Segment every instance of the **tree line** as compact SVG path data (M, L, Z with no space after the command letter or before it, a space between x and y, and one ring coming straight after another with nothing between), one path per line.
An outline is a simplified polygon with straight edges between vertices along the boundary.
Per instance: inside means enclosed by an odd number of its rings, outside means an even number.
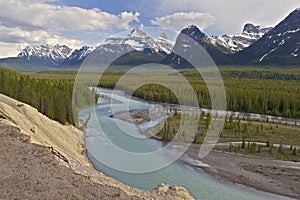
M276 80L245 79L226 78L224 81L226 93L227 105L227 110L250 113L254 113L278 116L290 118L300 118L300 85L298 81ZM172 77L169 77L176 89L177 98L173 92L163 86L156 84L146 84L134 91L137 81L135 77L129 77L125 87L119 86L116 88L124 91L128 94L132 94L136 97L152 101L178 104L179 101L177 97L184 98L180 101L190 105L195 105L190 95L186 90L185 84L178 81ZM204 80L198 77L186 77L192 86L197 96L198 104L201 108L211 108L211 101L209 92ZM98 85L100 87L113 88L119 79L119 75L110 75L102 77Z
M76 93L78 94L72 103L72 95L73 91L74 81L50 80L39 80L12 70L2 68L0 71L0 93L4 94L19 101L21 101L34 107L38 109L38 111L46 115L51 119L58 121L63 124L69 123L74 125L78 115L77 110L74 114L72 109L73 103L78 108L94 104L95 102L95 93L88 88L87 86L83 85L76 87Z

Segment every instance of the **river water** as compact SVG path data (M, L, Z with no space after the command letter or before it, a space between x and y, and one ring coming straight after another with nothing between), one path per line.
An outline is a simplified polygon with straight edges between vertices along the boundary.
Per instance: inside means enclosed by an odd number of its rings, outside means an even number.
M79 116L82 120L86 120L90 115L90 119L87 125L86 134L86 145L88 157L94 165L96 169L113 178L132 187L149 190L154 188L161 183L185 187L191 193L195 199L211 199L215 200L220 199L224 200L260 199L289 199L284 197L260 191L247 187L235 184L225 181L221 181L204 173L201 169L196 169L190 166L189 162L194 164L198 162L198 165L203 164L199 161L193 160L186 155L169 166L158 171L141 174L136 174L117 171L102 163L100 158L104 151L107 153L107 148L111 142L122 148L132 152L150 152L162 147L163 143L153 139L143 139L131 137L122 132L115 122L116 119L110 118L111 112L111 105L104 100L94 108L88 108L80 111ZM130 109L144 109L149 107L148 103L136 100L130 99L122 95L114 95L114 98L121 102L130 101ZM134 135L140 135L139 129L134 125L128 122L118 121L122 125ZM119 104L112 105L119 111L123 111L127 108ZM101 90L101 94L111 97L111 91L107 90ZM111 155L112 160L118 160L122 161L122 158L117 155ZM95 115L89 114L95 111ZM98 125L103 129L99 130ZM102 134L106 134L107 138Z

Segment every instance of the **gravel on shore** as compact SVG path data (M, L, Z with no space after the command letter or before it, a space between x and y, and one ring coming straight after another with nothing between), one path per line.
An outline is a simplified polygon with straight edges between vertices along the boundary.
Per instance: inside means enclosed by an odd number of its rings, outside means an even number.
M192 144L185 153L192 158L201 161L209 166L192 166L196 168L201 168L208 174L223 181L229 181L236 184L240 184L246 186L259 190L289 197L300 199L300 162L293 162L281 160L276 160L272 158L238 154L213 150L208 156L203 159L199 159L198 155L201 144ZM145 113L145 111L131 111L131 113L139 113L138 116L140 117L138 122L134 120L136 118L132 115L128 115L128 113L118 113L114 115L114 117L131 123L135 123L138 127L143 122L147 121L147 118L143 120L140 113ZM153 135L150 129L141 130L141 133L145 135ZM150 136L154 139L160 140L160 137Z

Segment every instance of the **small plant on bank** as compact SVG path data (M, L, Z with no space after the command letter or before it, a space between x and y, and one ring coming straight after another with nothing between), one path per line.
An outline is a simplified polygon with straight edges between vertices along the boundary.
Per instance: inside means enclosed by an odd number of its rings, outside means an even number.
M0 119L6 119L6 117L0 114Z
M260 145L258 145L258 148L257 153L261 153L262 146Z
M269 138L266 142L266 147L270 148L268 147L270 147L270 143Z
M297 156L297 150L298 149L294 148L292 154L293 156Z
M230 145L229 149L232 150L233 148L233 146L231 142Z

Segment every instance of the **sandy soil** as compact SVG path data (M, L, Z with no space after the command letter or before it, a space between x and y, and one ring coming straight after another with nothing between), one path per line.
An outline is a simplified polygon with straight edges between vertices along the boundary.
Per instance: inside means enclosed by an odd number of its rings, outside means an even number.
M160 185L152 191L144 191L127 186L95 170L85 155L85 148L83 142L84 134L73 126L64 126L46 117L30 106L14 100L4 95L0 95L0 177L0 199L179 199L193 199L183 187L173 187L165 185Z
M205 172L219 179L248 186L256 189L281 195L300 199L300 162L292 162L280 160L275 160L271 158L260 157L247 155L243 155L213 150L206 158L200 160L204 163L209 165L209 167L201 167ZM131 115L131 116L125 113L118 113L113 117L139 125L148 118L141 120L137 123L133 120L135 117ZM195 159L199 160L198 153L201 145L197 144L192 144L186 153L186 154ZM151 135L151 129L141 131L145 135ZM155 139L160 139L157 137L151 137ZM197 168L200 166L195 166L193 167Z
M117 118L121 120L126 121L132 123L134 123L136 125L140 125L151 120L149 116L148 110L146 109L142 109L140 110L131 110L127 112L120 112L110 116L110 117Z
M281 195L300 199L300 163L279 160L275 160L270 158L245 155L224 152L216 151L212 151L207 157L201 160L203 162L209 165L209 167L202 167L203 170L209 174L219 179L225 180L255 188L259 190L265 191ZM200 145L193 144L186 153L194 159L198 159L198 154Z
M104 95L100 95L99 100L98 98L98 102L97 104L101 105L109 103L112 104L121 104L122 102L118 100L114 99L111 98Z

